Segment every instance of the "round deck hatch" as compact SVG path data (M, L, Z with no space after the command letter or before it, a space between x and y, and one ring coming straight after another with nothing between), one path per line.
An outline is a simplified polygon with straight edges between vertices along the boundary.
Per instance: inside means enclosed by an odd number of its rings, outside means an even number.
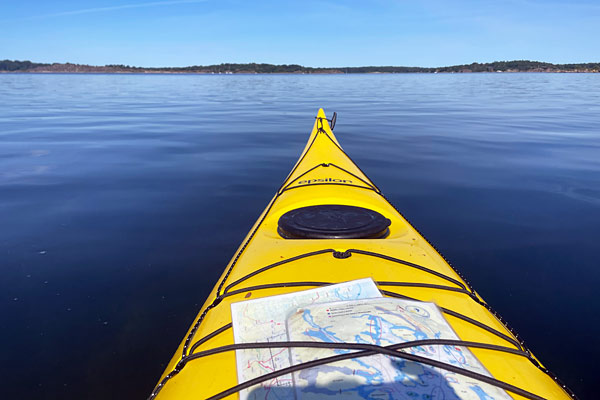
M278 232L283 238L290 239L365 239L382 238L388 234L391 221L378 212L361 207L342 205L315 205L292 210L281 216L278 222Z

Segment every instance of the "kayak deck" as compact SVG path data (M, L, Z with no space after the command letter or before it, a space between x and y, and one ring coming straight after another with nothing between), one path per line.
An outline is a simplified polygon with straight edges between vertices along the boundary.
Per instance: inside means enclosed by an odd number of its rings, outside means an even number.
M216 397L237 398L237 375L230 307L235 302L293 292L330 284L370 277L375 281L385 296L417 300L436 303L451 326L462 341L474 343L469 348L495 379L509 386L507 391L514 399L529 398L566 399L575 397L547 371L500 318L470 286L393 206L343 150L331 130L323 110L319 110L310 138L299 160L229 263L173 357L150 398L169 399L192 399ZM278 232L278 222L281 216L292 210L314 205L341 205L366 208L381 214L390 220L389 232L383 239L284 239Z

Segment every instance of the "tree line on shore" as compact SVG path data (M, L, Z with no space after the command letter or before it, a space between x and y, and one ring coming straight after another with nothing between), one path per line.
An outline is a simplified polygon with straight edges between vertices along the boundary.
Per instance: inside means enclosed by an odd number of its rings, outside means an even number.
M600 63L558 64L526 60L500 61L488 63L477 63L440 67L375 66L353 67L306 67L295 64L288 64L278 65L262 63L226 63L217 65L177 67L140 67L113 64L100 66L66 63L37 63L29 61L5 60L0 60L0 72L81 72L122 73L128 72L149 73L257 73L265 74L274 73L417 73L438 73L491 72L600 72Z

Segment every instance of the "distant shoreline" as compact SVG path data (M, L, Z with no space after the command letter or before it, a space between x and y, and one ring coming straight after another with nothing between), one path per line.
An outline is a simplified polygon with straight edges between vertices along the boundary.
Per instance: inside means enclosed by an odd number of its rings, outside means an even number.
M441 72L437 73L421 72L362 72L354 73L332 72L297 73L285 72L275 72L271 73L259 72L242 72L222 73L200 72L171 72L167 71L151 72L124 72L118 71L96 72L79 71L75 72L65 71L0 71L0 75L150 75L205 75L209 76L216 75L302 75L398 75L421 74L441 74L445 75L450 74L492 74L496 73L483 71L479 72ZM506 74L544 74L548 73L563 74L595 74L600 73L600 71L500 71Z
M78 73L125 74L129 73L146 74L250 74L368 74L427 73L478 73L483 72L504 73L527 72L558 73L600 73L600 63L556 64L528 60L500 61L489 63L477 63L440 67L373 66L355 67L306 67L294 64L285 64L281 65L249 63L245 64L236 64L230 63L217 65L178 67L162 67L150 68L125 65L113 65L97 66L81 64L63 63L35 63L30 61L0 60L0 73Z

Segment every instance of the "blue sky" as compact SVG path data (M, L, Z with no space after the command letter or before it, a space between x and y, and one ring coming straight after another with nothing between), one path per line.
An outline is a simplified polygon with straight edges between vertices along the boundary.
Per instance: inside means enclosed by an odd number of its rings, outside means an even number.
M226 62L258 62L312 66L353 66L376 65L439 66L499 60L527 59L559 63L600 61L600 1L480 0L431 1L377 0L349 1L193 0L97 0L85 1L63 0L34 0L4 1L0 1L0 59L15 59L42 62L70 62L99 65L110 64L126 64L140 66L179 66L212 64Z

